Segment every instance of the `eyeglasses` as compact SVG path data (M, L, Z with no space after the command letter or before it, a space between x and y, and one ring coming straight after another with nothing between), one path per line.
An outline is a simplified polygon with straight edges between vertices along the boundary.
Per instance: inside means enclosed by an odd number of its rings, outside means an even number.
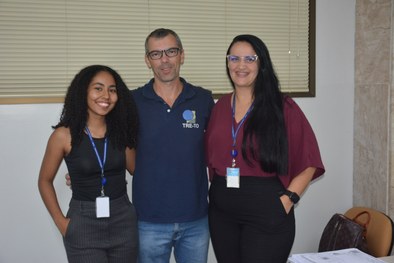
M238 63L242 60L246 63L248 64L255 63L253 62L257 61L258 57L259 56L255 55L239 56L233 55L227 55L227 58L228 62L233 63Z
M153 60L155 60L159 59L163 57L163 53L165 53L167 57L173 57L177 56L180 51L180 48L174 47L173 48L169 48L165 50L154 50L147 53L147 56Z

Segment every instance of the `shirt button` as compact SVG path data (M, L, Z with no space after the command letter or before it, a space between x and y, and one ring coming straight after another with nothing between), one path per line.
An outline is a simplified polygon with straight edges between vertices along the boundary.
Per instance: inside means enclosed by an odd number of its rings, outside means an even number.
M172 109L167 109L168 114L171 110Z

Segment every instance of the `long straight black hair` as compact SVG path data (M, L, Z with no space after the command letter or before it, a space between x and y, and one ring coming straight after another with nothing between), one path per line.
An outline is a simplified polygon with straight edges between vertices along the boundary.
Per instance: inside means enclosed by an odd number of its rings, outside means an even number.
M249 35L245 34L236 36L231 43L227 51L228 56L233 45L238 42L245 42L250 44L258 57L258 73L254 85L253 93L254 101L254 106L244 126L244 137L242 143L242 157L251 165L249 156L259 163L262 170L269 173L275 173L282 175L287 174L288 164L288 145L286 129L284 119L284 112L283 108L284 102L284 96L280 90L280 84L272 64L268 49L261 39L253 35ZM235 90L234 82L232 81L228 67L226 66L228 78Z

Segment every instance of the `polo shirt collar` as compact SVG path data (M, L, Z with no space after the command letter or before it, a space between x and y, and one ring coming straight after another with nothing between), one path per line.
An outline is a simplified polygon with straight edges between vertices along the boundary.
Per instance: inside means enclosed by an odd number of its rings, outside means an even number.
M181 81L183 85L183 87L182 91L176 101L176 105L177 104L191 98L195 95L195 92L191 85L182 78L180 78ZM154 78L152 78L143 88L142 94L147 98L155 100L162 100L155 92L153 88L153 86Z

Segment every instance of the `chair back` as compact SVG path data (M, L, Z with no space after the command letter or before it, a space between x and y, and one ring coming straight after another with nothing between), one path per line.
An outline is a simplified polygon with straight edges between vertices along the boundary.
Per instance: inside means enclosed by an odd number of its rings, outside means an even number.
M368 211L370 215L370 221L367 227L366 239L367 241L367 247L370 254L375 257L379 257L390 256L393 245L393 232L394 228L393 226L393 222L390 217L383 213L377 210L371 208L363 207L354 207L346 211L344 215L349 218L354 218L358 214L363 211ZM367 215L362 215L356 219L361 223L365 223L367 219Z

